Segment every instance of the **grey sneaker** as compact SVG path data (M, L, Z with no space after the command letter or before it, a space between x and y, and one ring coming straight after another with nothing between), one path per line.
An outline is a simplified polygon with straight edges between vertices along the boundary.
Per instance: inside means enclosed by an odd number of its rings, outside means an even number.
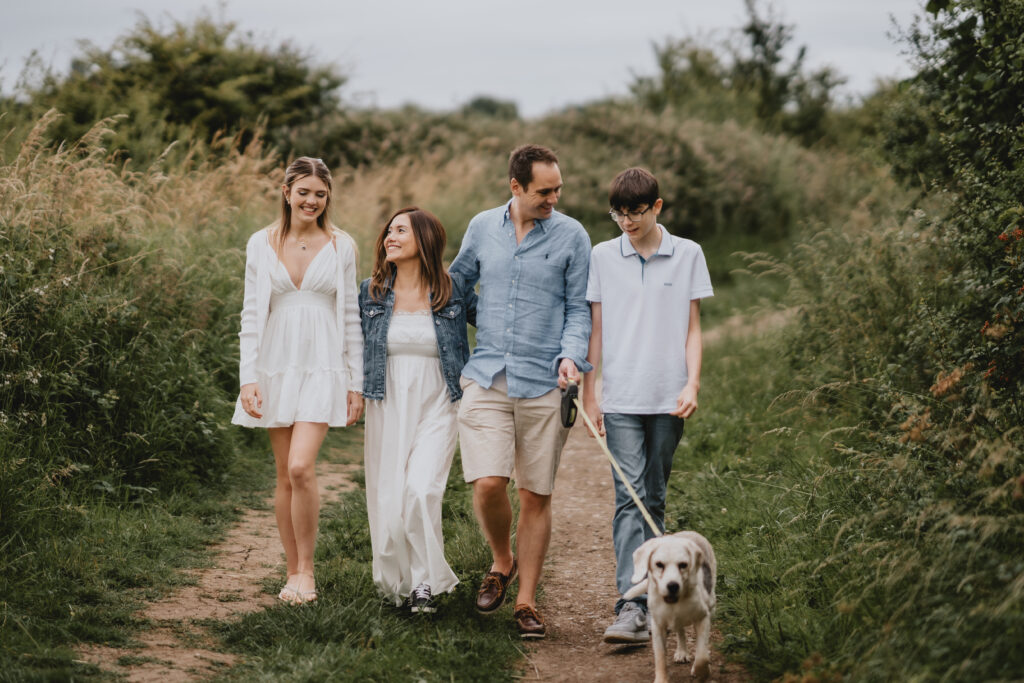
M607 643L644 643L650 641L650 636L647 624L647 615L637 603L630 601L623 605L614 622L605 630L603 640Z
M436 608L433 603L430 586L425 583L420 583L412 592L409 597L410 608L412 613L432 613L436 612Z

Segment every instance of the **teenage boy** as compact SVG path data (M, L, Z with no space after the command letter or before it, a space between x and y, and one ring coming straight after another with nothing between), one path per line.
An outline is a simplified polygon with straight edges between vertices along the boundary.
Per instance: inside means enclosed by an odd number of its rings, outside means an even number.
M614 178L609 191L610 215L624 234L593 247L586 298L591 304L592 329L587 360L595 367L584 376L583 407L602 435L606 434L608 446L660 530L664 531L666 486L671 471L674 452L682 436L684 420L696 411L702 359L700 299L714 295L701 246L692 241L672 235L656 221L663 206L655 176L642 168L629 168ZM654 535L617 474L613 472L616 506L613 521L613 539L616 558L616 584L621 597L631 588L633 551ZM646 614L646 595L629 602L621 598L615 604L616 620L605 630L604 641L614 643L638 643L650 640ZM595 379L603 357L601 401L597 397Z
M474 510L493 557L478 593L475 607L482 613L493 613L503 604L511 582L518 576L519 582L513 618L522 638L544 638L546 625L536 608L536 592L551 534L551 498L560 455L568 433L561 423L559 388L591 369L585 360L590 332L590 311L585 297L591 240L579 222L555 210L563 186L557 158L549 148L526 144L510 153L509 182L512 197L506 204L478 214L471 221L450 272L461 274L470 286L479 283L476 347L462 372L461 384L464 391L459 411L459 434L465 481L472 483ZM507 487L514 474L518 491L519 515L516 537L518 556L513 555L511 544L512 509Z

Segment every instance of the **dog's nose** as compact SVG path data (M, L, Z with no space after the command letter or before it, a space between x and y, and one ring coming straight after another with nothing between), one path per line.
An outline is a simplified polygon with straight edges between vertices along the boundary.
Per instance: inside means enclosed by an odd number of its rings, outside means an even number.
M680 588L679 583L675 582L671 582L666 585L666 588L669 594L674 595L678 593Z

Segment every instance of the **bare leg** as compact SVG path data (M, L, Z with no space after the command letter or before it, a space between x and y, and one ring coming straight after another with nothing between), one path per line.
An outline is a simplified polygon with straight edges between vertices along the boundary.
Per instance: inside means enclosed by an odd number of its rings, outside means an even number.
M313 578L313 562L318 523L320 498L316 480L315 463L320 447L327 431L327 423L296 422L292 428L288 465L288 476L291 483L291 518L297 556L296 572L300 575L296 585L299 591L312 591L315 585Z
M277 526L286 557L287 576L286 585L293 586L298 572L298 555L291 517L292 489L288 473L289 451L293 427L267 429L275 459L276 481L274 504Z
M536 591L551 536L551 496L538 494L519 488L520 507L517 534L517 547L519 567L519 589L515 604L527 604L536 608Z
M473 505L478 522L492 553L493 561L491 570L507 574L511 571L513 560L510 537L512 520L512 511L507 489L509 479L504 477L483 477L473 481Z

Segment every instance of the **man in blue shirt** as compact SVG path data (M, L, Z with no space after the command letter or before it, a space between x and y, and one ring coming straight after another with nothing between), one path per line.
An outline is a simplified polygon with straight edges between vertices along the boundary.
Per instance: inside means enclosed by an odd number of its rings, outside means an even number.
M546 626L536 609L536 590L551 534L551 497L560 455L568 433L560 422L560 394L558 389L592 368L586 360L591 323L586 291L590 252L590 238L579 222L554 210L563 186L557 158L549 148L526 144L512 151L508 168L512 198L506 205L480 213L472 219L450 272L461 274L470 285L479 282L476 346L460 380L464 391L459 413L461 452L465 480L473 484L474 511L494 557L477 596L477 610L491 614L502 605L509 585L518 575L520 583L513 616L522 638L543 638ZM520 505L517 533L517 556L513 555L510 536L513 515L507 487L514 472Z

